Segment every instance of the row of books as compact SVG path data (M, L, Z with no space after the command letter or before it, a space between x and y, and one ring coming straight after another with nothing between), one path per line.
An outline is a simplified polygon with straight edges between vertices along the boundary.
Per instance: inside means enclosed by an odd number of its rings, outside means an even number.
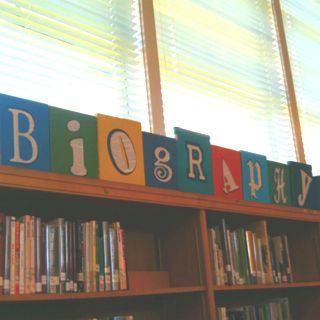
M281 298L279 299L273 300L262 304L242 306L238 307L221 307L217 309L217 320L291 320L288 298Z
M124 251L124 232L119 222L108 223L107 221L69 221L63 218L57 218L46 223L38 217L27 215L18 218L0 213L0 293L15 295L23 294L44 293L92 292L127 289L127 282L126 263Z
M210 248L212 259L214 282L217 285L232 285L255 284L280 283L293 282L290 256L287 236L284 234L273 236L268 236L267 223L265 220L254 222L244 228L239 228L232 231L226 224L225 219L221 219L219 223L209 229Z
M134 320L134 317L130 315L126 316L110 316L95 318L91 318L87 320Z

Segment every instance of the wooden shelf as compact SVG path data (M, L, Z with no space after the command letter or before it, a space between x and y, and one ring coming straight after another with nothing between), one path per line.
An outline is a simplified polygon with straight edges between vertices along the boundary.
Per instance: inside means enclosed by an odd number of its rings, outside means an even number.
M20 216L27 212L40 217L45 221L61 216L71 220L81 220L92 219L121 222L125 232L126 240L125 245L128 276L130 290L86 293L8 295L0 295L0 318L10 313L13 320L21 319L25 311L20 306L26 307L34 320L43 319L44 312L60 312L60 316L78 320L85 315L88 319L95 314L135 314L135 319L161 320L159 319L217 320L217 306L236 306L256 303L260 303L285 296L293 303L293 315L298 319L307 314L310 320L317 319L314 315L319 314L320 282L319 260L317 256L320 251L320 238L319 233L320 211L303 209L241 200L231 200L211 195L206 195L105 181L97 179L90 179L45 172L0 166L0 189L2 197L2 209L5 214ZM295 283L260 285L224 286L214 286L208 232L208 228L223 218L234 228L244 227L253 221L266 219L271 233L276 235L284 233L288 236L292 263L292 272Z
M77 293L55 294L36 294L14 295L0 295L0 302L35 301L47 301L68 300L91 299L95 299L129 297L147 296L170 295L188 293L203 293L206 291L205 287L199 286L192 287L183 287L167 288L139 290L108 291L103 292L91 293Z
M320 289L320 281L317 281L313 282L300 282L292 283L276 284L254 285L243 285L221 286L214 286L214 292L221 293L219 292L237 291L241 291L260 290L281 289L300 288L304 288L319 287Z
M242 200L230 200L219 197L185 192L140 186L111 182L95 179L89 179L51 173L10 167L0 166L0 186L14 188L34 190L85 196L105 198L117 200L139 202L193 208L255 216L280 218L284 219L314 222L320 222L320 211L280 206L272 204L250 202Z

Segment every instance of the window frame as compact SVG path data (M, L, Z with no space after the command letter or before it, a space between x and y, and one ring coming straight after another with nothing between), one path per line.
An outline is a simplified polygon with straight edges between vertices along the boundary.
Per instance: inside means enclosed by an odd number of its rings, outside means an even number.
M142 24L142 35L144 39L145 69L147 82L148 94L150 126L151 132L156 134L165 135L165 123L162 96L161 93L160 70L158 57L157 40L153 2L149 0L140 0L141 11L140 9ZM288 101L289 114L291 123L292 134L295 146L296 160L302 163L306 163L299 117L294 85L284 27L282 14L280 0L271 0L277 33L279 41L279 46L282 63Z

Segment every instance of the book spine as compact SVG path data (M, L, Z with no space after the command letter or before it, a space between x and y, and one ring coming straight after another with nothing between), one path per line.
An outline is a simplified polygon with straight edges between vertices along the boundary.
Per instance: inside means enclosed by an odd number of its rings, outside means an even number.
M84 260L83 262L84 256L84 224L77 220L76 225L77 230L76 235L76 242L77 248L76 265L77 271L76 269L77 277L77 286L78 292L84 292Z
M48 293L47 290L47 264L48 262L46 252L46 224L43 222L41 222L41 228L40 247L40 255L41 265L40 269L41 273L41 279L42 293Z
M237 230L238 236L239 245L240 253L240 258L243 274L245 284L251 284L249 265L248 250L247 252L246 239L245 231L242 227L242 229Z
M278 272L275 261L275 255L273 242L270 236L268 239L269 243L270 255L270 257L272 273L273 282L275 283L279 283L278 274Z
M292 268L291 263L290 255L289 251L289 247L287 235L283 234L282 237L283 242L284 246L285 255L286 265L286 269L288 280L288 282L293 282Z
M110 253L111 274L111 280L112 290L119 290L119 264L118 255L117 240L116 229L115 228L114 223L110 225L109 230Z
M245 277L244 275L245 273L243 269L241 258L239 242L239 236L238 232L234 231L231 233L234 250L235 256L235 262L237 267L236 267L238 271L237 284L242 285L245 283Z
M4 250L5 252L5 217L4 213L0 213L0 295L4 294L3 293L4 285L4 259L5 255Z
M221 285L225 285L227 282L227 278L225 266L225 259L223 256L222 243L222 239L221 230L220 226L216 226L214 227L215 235L215 241L217 250L218 262L219 273L220 281Z
M51 239L51 229L49 225L47 223L45 226L45 251L46 269L46 288L45 292L47 293L51 293L51 271L50 267L51 261L51 251L50 253L51 247L50 243Z
M58 232L56 227L54 223L50 222L47 226L47 247L48 265L47 269L48 279L48 292L51 293L58 293L59 291L59 280L58 261L59 257L58 248Z
M92 292L96 292L97 290L97 260L96 262L97 255L96 250L97 252L96 235L96 221L92 220L90 223L90 242L91 246L90 247L91 253L90 274L91 274L90 278L92 286Z
M69 276L69 280L70 286L69 284L70 290L70 292L74 292L74 281L73 276L74 272L73 267L73 257L75 252L74 251L73 243L72 226L72 222L69 222L68 229L69 229L68 234L68 238L69 238L68 242L69 242L68 248L69 266L68 270Z
M71 240L70 238L71 246L71 269L72 275L71 277L73 286L72 284L73 293L74 292L78 292L77 281L77 257L78 251L77 253L76 236L76 231L77 231L76 227L76 223L74 222L75 221L71 222Z
M227 238L227 229L225 219L222 219L219 227L220 227L221 244L221 248L223 253L223 257L224 265L226 273L227 278L226 282L228 285L232 285L232 269L231 265L230 252L228 247Z
M20 294L24 294L25 292L25 224L22 219L20 222L20 240L19 238L20 243L20 247L19 264L19 288Z
M70 253L71 255L70 248L70 238L69 234L70 230L69 225L70 225L69 221L65 221L64 224L64 231L65 243L64 241L65 247L65 270L66 268L65 277L65 292L69 292L71 291L70 266Z
M119 274L120 280L119 278L120 288L122 290L126 290L128 286L127 283L127 272L126 268L125 249L125 234L124 230L120 228L120 224L118 233L119 241L118 240L119 246L118 245L119 251Z
M216 241L216 237L215 230L212 228L210 228L210 230L209 234L211 238L211 242L212 250L214 275L215 283L217 286L222 285L220 275L219 265L218 260L217 246Z
M35 217L33 216L31 216L30 228L30 235L31 237L30 246L30 288L31 292L29 293L34 293L36 292L35 287Z
M35 219L35 289L36 293L41 293L42 291L41 272L42 268L41 263L42 265L41 254L41 218L37 217Z
M20 285L19 281L20 269L20 221L18 220L16 220L15 237L15 294L19 295L20 293Z
M104 255L103 253L104 261L104 270L105 286L105 290L108 291L112 289L111 282L111 274L110 255L110 247L109 230L109 226L108 222L104 221L102 222L103 236L103 245Z
M104 254L103 241L103 237L102 222L98 222L97 225L97 271L98 269L97 276L97 281L98 285L97 290L100 291L104 291L105 289L104 269Z
M30 235L30 216L26 214L23 218L23 220L25 227L25 235L24 244L25 260L25 264L24 268L25 278L24 276L25 281L25 285L24 286L26 295L31 293L30 284L30 240L31 242Z
M230 257L231 270L232 274L232 283L233 285L237 283L236 278L236 272L235 267L234 254L232 245L231 240L231 231L227 229L227 241L228 249Z
M3 285L3 293L6 294L10 294L10 255L11 235L11 216L6 216L5 218L5 222L4 243L4 273L3 278L4 276Z
M246 232L245 230L246 241L246 245L248 257L250 274L250 283L252 284L256 284L257 282L256 266L254 252L253 241L252 232L248 230Z
M15 272L16 262L15 264L16 253L16 249L15 242L16 238L15 229L16 221L15 217L11 217L10 226L10 294L13 295L15 294L15 276L16 276Z
M66 292L66 255L65 234L65 222L63 218L58 218L57 220L58 236L58 263L59 283L59 293L63 293Z
M89 253L90 253L89 249L90 245L89 246L90 241L89 228L89 224L90 223L86 222L84 224L84 240L85 238L84 245L84 282L85 292L89 292L91 291L90 272L90 257Z

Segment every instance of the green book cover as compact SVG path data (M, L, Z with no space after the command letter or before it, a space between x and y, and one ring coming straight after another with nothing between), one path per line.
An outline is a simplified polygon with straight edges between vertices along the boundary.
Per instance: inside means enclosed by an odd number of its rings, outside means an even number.
M51 154L51 171L58 173L78 176L92 178L98 178L98 165L97 142L97 134L96 117L53 107L50 107L50 132Z

